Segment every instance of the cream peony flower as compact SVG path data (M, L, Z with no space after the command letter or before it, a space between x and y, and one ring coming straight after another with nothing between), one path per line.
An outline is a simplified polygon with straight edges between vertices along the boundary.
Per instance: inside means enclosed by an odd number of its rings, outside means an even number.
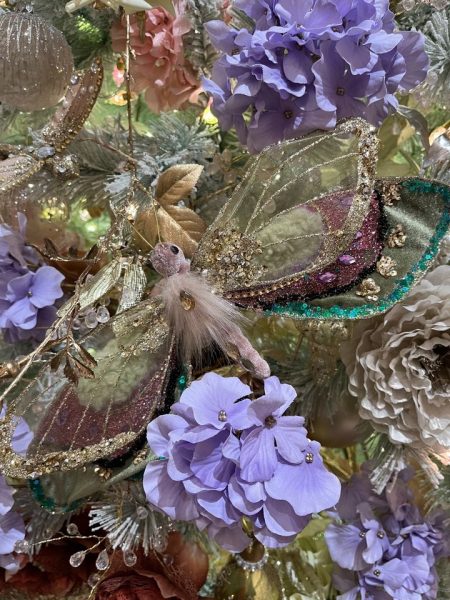
M394 444L406 444L440 454L450 449L450 266L443 265L436 268L417 286L403 303L397 305L383 316L361 322L356 326L351 340L342 345L341 354L349 376L349 391L360 400L360 417L370 420L376 430L386 433Z

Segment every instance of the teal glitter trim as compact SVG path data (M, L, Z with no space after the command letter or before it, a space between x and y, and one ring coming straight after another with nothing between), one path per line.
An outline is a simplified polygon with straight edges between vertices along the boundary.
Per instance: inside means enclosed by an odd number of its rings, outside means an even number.
M68 505L64 506L60 506L50 497L46 496L40 479L34 479L29 481L29 486L33 496L40 506L49 512L55 514L59 514L72 512L78 509L82 505L82 501L75 501Z
M420 260L415 264L407 275L398 281L394 290L381 301L352 308L343 308L338 305L325 308L311 306L308 302L294 302L283 305L276 305L264 312L268 314L275 314L300 318L323 319L355 319L369 317L386 311L406 296L410 290L417 276L429 268L439 251L440 243L447 232L450 224L450 188L433 182L414 179L402 183L401 185L412 192L419 193L436 193L442 195L444 202L444 210L428 247Z

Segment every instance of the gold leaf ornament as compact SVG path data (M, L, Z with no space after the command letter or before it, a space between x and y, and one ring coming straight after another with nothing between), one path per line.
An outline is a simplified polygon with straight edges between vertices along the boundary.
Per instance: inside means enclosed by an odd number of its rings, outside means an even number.
M192 210L184 206L178 206L178 203L189 195L200 177L203 167L196 164L188 164L184 165L177 165L166 170L159 177L156 188L154 203L151 207L143 211L137 216L134 226L136 231L134 236L135 244L142 250L147 252L159 242L171 242L178 245L187 257L192 257L202 236L206 229L206 225L202 218Z

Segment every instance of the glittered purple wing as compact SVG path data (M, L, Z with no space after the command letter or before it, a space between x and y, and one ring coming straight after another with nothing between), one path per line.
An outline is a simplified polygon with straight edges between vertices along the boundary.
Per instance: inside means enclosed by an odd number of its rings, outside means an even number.
M57 371L52 371L50 364L46 365L17 398L8 402L7 420L0 422L0 436L6 438L6 455L0 458L1 468L11 476L26 477L36 473L45 474L60 470L69 471L96 460L116 457L132 445L145 430L157 409L163 407L174 370L175 362L172 339L163 316L161 301L154 299L142 303L112 319L109 323L99 327L79 345L95 360L96 364L83 353L72 355L93 371L93 376L71 363L77 375L78 383L74 382L73 372L68 370L64 359ZM11 437L10 420L14 425L16 417L22 417L35 435L25 457L15 455L9 441Z
M375 268L383 247L385 221L379 195L374 193L371 198L367 215L350 244L331 262L314 270L302 269L305 265L298 265L297 273L294 266L289 273L284 272L285 277L273 282L257 284L248 289L244 288L233 290L225 293L226 297L242 307L262 309L294 300L316 298L335 294L337 290L345 290L352 287ZM329 219L333 227L340 227L339 222L345 218L345 207L352 199L352 194L345 192L322 199L316 208L324 219Z
M378 181L366 218L348 248L333 261L317 270L306 273L286 283L276 283L269 287L264 285L229 292L225 295L241 307L265 310L269 314L275 314L303 319L355 319L369 317L384 312L403 299L434 263L442 240L447 233L450 222L450 187L441 183L412 178L403 180Z

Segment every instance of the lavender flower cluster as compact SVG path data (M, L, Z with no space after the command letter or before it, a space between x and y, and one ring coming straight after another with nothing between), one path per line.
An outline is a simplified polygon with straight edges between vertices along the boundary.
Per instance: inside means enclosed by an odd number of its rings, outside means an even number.
M65 277L54 268L49 266L39 266L39 260L33 249L25 245L24 236L26 225L25 215L18 213L19 230L17 231L6 225L0 225L0 328L4 333L5 339L11 343L30 339L40 341L44 336L46 330L53 322L56 316L55 301L64 295L60 285Z
M226 378L210 372L184 391L179 402L173 405L170 414L158 417L148 426L148 442L152 450L161 460L148 464L144 477L144 486L148 501L173 519L193 521L227 550L241 552L250 542L242 527L242 517L251 521L256 538L268 547L281 547L292 541L308 522L312 514L331 508L337 503L340 493L340 481L324 467L319 451L320 445L308 439L302 416L282 416L296 397L295 389L273 377L265 379L265 394L252 402L248 397L252 390L235 377Z
M13 510L14 501L13 494L13 490L7 483L4 477L0 474L0 567L9 572L13 573L17 571L19 567L18 559L13 555L16 544L25 539L25 526L22 518L18 513ZM12 447L17 454L24 455L28 447L32 440L33 436L28 426L23 419L20 419L15 430L12 442ZM0 413L0 419L4 417L5 411L5 407Z
M251 152L258 152L271 143L303 135L317 129L332 129L340 118L359 116L376 125L399 105L394 93L409 91L425 79L428 65L422 33L408 31L396 32L393 13L389 9L389 0L236 0L235 5L256 23L253 31L244 28L237 30L227 26L221 21L211 21L206 25L213 44L223 53L214 66L212 80L204 80L204 89L213 96L213 111L223 129L235 128L242 143L247 145Z
M449 522L450 516L439 510L425 520L413 502L412 495L407 483L411 476L408 469L400 473L394 485L380 496L372 491L367 469L352 477L348 484L344 484L341 499L337 508L343 523L330 525L326 530L325 537L332 559L338 566L334 575L334 583L342 594L337 598L341 600L355 600L359 598L374 600L431 600L437 598L438 580L435 565L437 559L450 556Z

